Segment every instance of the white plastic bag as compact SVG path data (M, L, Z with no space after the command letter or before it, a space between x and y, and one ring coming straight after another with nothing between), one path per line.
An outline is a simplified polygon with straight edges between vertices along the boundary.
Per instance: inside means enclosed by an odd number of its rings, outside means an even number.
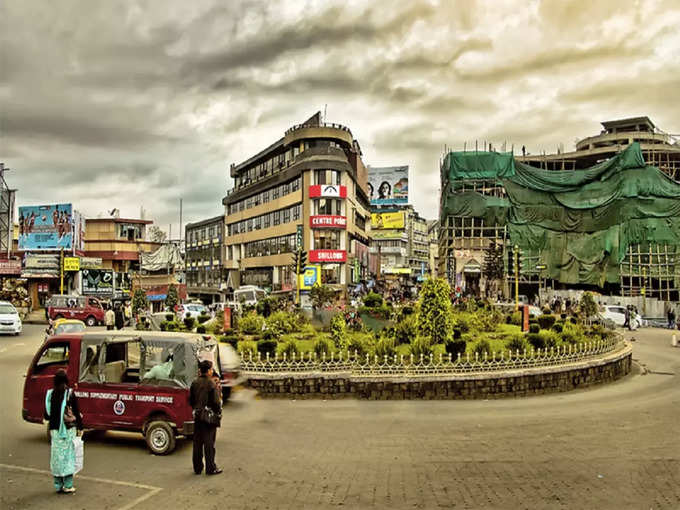
M75 451L75 474L79 472L83 469L84 455L84 444L81 437L76 436L73 440L73 443Z

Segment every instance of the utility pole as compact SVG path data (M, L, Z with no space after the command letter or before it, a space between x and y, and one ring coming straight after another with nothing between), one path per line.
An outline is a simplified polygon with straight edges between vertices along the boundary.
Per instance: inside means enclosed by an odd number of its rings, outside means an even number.
M64 284L64 252L63 248L61 248L60 253L60 294L62 295L64 294L63 290Z
M518 264L519 258L518 245L514 245L513 256L514 256L515 278L515 309L519 311L519 296L518 292L519 280L519 262Z

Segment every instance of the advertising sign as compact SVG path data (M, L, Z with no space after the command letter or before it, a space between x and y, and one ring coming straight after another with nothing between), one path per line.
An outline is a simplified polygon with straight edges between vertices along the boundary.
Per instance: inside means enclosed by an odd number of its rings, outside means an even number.
M406 236L405 230L385 229L383 230L373 230L371 233L372 238L375 240L386 240L395 239L400 240Z
M373 229L404 229L405 225L404 212L398 211L400 212L393 212L373 213L371 216L371 224Z
M309 290L317 283L321 284L321 266L317 265L305 266L303 273L299 277L299 288L302 290Z
M102 259L99 257L80 257L80 269L102 269Z
M58 277L60 273L60 256L57 254L27 254L24 259L24 269L22 272L22 276L27 277Z
M63 262L64 268L63 266L64 271L80 271L80 259L77 257L64 257Z
M309 261L317 263L330 263L345 262L347 257L346 250L309 250Z
M19 235L18 244L19 250L25 251L54 250L60 249L69 250L73 249L73 220L71 204L57 204L55 205L31 206L19 207Z
M296 234L296 246L295 244L296 249L301 250L303 247L303 225L299 224L301 225L297 225Z
M108 296L112 296L113 292L113 284L114 276L112 270L92 269L82 270L82 293L85 295Z
M395 166L393 167L368 167L368 185L369 197L371 205L387 205L404 204L408 203L408 180L409 166Z
M346 228L347 220L345 216L325 215L319 215L315 216L310 216L310 226L313 228L338 228L342 229Z
M309 189L309 194L310 198L326 197L347 198L347 190L346 186L342 185L323 184L321 185L311 185Z
M22 265L20 260L0 260L0 274L7 275L12 274L17 275L21 273Z

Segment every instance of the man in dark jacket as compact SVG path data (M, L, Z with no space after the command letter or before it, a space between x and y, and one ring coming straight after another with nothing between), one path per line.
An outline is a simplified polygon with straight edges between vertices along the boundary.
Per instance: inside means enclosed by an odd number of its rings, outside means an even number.
M218 468L215 463L215 445L217 425L208 423L200 419L201 411L207 407L217 414L221 414L221 404L219 396L219 391L212 379L213 374L212 361L204 360L199 363L200 376L192 383L190 390L190 404L194 410L193 460L193 466L195 474L201 474L203 467L203 456L205 452L205 462L206 474L211 475L222 473L222 469Z

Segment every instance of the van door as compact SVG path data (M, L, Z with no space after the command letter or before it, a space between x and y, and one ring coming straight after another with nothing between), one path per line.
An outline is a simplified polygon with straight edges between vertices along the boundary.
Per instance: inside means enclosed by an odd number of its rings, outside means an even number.
M139 375L141 355L139 339L132 339L124 342L113 342L105 344L105 361L103 369L103 379L99 409L103 423L107 423L111 428L126 428L135 429L141 427L144 418L140 416L139 402L136 396L139 392Z
M58 370L63 369L67 371L70 386L73 386L77 376L77 362L72 361L71 340L60 340L55 342L51 342L42 346L29 369L25 386L23 407L27 412L27 418L31 421L42 422L45 410L45 397L47 390L53 388L53 378Z

